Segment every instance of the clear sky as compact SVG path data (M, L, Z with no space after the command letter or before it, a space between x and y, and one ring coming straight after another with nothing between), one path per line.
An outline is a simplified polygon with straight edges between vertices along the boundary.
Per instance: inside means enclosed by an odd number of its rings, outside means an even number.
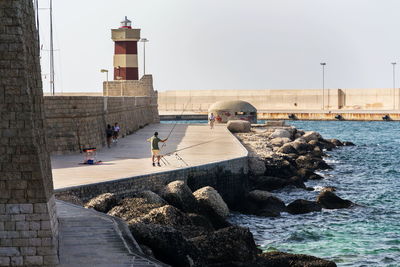
M159 91L189 89L294 89L322 87L322 73L320 62L326 62L326 88L373 88L392 87L392 61L400 61L400 1L396 0L124 0L53 0L53 6L56 79L56 92L91 92L102 91L102 83L106 75L98 71L103 68L109 69L112 78L113 44L110 29L119 27L119 22L126 16L133 21L133 26L142 29L142 36L150 40L146 46L146 72L153 74L155 88ZM42 49L42 65L44 92L49 92L48 44L49 40L48 0L40 0L40 20ZM139 44L139 67L142 74L142 44ZM400 63L396 70L400 82Z

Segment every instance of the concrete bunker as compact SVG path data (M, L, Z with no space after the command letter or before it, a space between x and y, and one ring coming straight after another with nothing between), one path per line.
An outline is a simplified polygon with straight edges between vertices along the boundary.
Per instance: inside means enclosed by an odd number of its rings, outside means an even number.
M230 120L244 120L248 121L252 123L257 123L257 110L254 106L249 103L245 101L239 100L233 100L229 101L220 101L215 103L211 105L208 111L209 117L212 112L215 117L217 123L225 123Z

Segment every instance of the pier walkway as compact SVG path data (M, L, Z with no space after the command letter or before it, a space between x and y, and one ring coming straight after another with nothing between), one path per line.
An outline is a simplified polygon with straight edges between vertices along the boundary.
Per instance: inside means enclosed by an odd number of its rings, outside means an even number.
M176 151L183 160L179 160L174 153L164 158L169 164L162 164L162 167L153 167L151 163L150 143L146 141L155 131L159 131L159 137L162 139L166 138L174 126L174 124L151 124L124 138L120 138L118 143L114 143L110 149L106 147L98 150L97 155L97 159L102 161L99 165L86 165L78 164L83 162L83 154L77 153L70 155L58 155L52 156L52 167L54 187L55 189L109 181L117 179L127 178L179 169L190 166L190 167L247 156L247 151L233 135L227 130L225 125L216 126L212 131L207 125L201 124L177 124L166 144L167 145L160 150L163 155Z

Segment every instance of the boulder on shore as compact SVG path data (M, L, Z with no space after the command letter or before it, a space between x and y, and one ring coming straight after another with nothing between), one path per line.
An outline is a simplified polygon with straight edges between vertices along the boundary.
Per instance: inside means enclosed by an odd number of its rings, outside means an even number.
M197 190L193 194L196 199L199 206L200 214L206 217L212 224L215 229L219 229L231 226L231 224L224 219L229 215L229 209L225 202L216 190L210 186L206 186Z
M183 267L190 266L194 266L199 267L205 264L202 260L202 256L198 248L190 242L178 231L171 227L152 224L135 223L128 226L132 234L139 244L145 245L151 249L157 259L173 266Z
M298 171L298 176L302 178L304 180L302 181L313 180L318 180L323 179L323 177L313 172L312 170L304 168L300 168Z
M346 200L339 197L332 192L330 191L324 191L319 194L317 198L317 201L323 208L330 209L350 208L353 204L350 200Z
M262 175L265 173L266 169L265 162L261 159L257 157L249 157L248 159L249 167L249 171L254 175Z
M156 204L164 205L168 204L166 201L157 194L149 190L145 190L137 194L136 197L141 198L142 198L146 199L149 203Z
M285 144L291 142L291 139L289 138L283 137L285 138L279 137L277 137L270 140L270 144L273 146L278 146L280 147Z
M278 189L283 188L288 185L289 185L289 181L287 179L283 179L278 177L268 176L250 176L249 179L251 187L256 189L270 191Z
M141 217L133 219L128 223L138 223L153 224L157 224L175 227L179 226L190 225L191 221L189 217L178 209L170 205L166 205L161 207L152 209L149 213Z
M163 188L161 195L168 203L177 208L185 212L194 212L194 213L198 212L198 206L197 202L190 189L184 181L179 180L170 183Z
M312 131L308 131L310 132L306 132L301 138L302 138L307 142L311 142L309 141L313 140L317 141L323 138L321 136L318 132Z
M117 200L115 195L111 193L106 193L99 195L91 199L86 203L84 207L87 208L91 208L97 211L101 212L106 213L113 208L113 207L117 205Z
M198 248L200 252L205 258L207 265L218 264L222 264L225 266L233 266L229 264L240 263L248 263L254 261L260 251L257 247L254 241L253 236L249 229L237 226L225 228L205 235L190 239L191 242Z
M282 178L289 178L294 176L297 174L297 170L295 166L290 163L289 161L281 157L268 157L266 158L265 159L265 163L267 167L266 170L265 174L266 176L270 176Z
M289 204L287 207L287 211L291 214L301 214L318 211L321 211L322 209L321 205L314 201L310 201L302 199L297 199Z
M74 195L66 193L59 193L55 194L56 199L73 204L79 206L84 206L84 202L78 197Z
M250 266L257 267L271 266L282 267L338 267L333 261L326 260L312 256L301 254L292 254L276 251L278 252L265 252L259 255L257 261Z
M344 141L343 144L345 146L354 146L356 145L352 142L348 141Z
M271 139L278 138L289 138L289 140L292 136L291 132L285 129L277 129L269 136Z
M208 186L201 188L194 192L193 195L198 202L200 206L206 206L210 208L215 211L218 215L224 218L226 218L229 214L229 209L227 205L217 191L213 188L209 186Z
M260 190L252 190L247 196L243 203L240 207L240 212L247 214L252 214L260 216L275 217L279 216L281 212L286 210L286 207L283 201L273 195L269 192Z
M339 147L339 146L343 146L343 144L340 140L336 139L325 139L330 142L336 146Z
M118 217L126 221L129 221L133 219L147 215L152 209L160 207L164 205L151 203L146 199L142 198L127 198L122 200L119 204L111 209L108 213L109 215Z
M245 133L250 132L251 128L251 124L249 121L239 120L229 120L227 123L227 127L230 132L235 133Z

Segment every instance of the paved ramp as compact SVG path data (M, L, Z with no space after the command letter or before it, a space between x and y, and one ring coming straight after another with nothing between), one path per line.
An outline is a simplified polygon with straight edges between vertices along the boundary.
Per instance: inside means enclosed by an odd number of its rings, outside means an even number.
M167 266L157 261L149 258L140 253L136 243L125 224L118 219L98 212L80 207L67 203L61 201L57 201L57 210L59 222L59 248L60 266L65 267L95 267L133 267L146 267Z

